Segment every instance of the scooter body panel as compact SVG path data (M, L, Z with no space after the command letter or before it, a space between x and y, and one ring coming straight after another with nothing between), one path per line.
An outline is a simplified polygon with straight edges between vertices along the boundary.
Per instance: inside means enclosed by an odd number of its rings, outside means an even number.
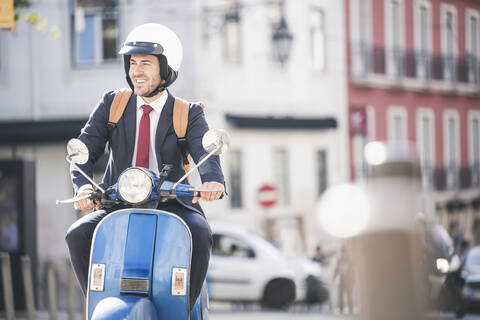
M101 300L116 298L117 305L120 301L130 304L135 300L132 296L151 300L153 306L159 319L188 319L188 305L191 253L191 234L186 224L177 215L159 210L134 208L119 210L111 213L100 222L95 231L92 244L87 299L88 319L91 319L97 305L109 305ZM132 314L130 319L136 318Z

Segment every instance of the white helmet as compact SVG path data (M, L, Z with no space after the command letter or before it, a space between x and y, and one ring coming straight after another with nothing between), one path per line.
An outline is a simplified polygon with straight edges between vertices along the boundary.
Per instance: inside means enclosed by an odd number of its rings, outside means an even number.
M118 53L124 56L124 63L127 81L133 90L133 85L129 76L130 58L130 54L149 54L157 56L158 60L159 58L161 78L166 81L150 95L154 95L168 86L176 80L183 56L183 47L177 35L170 29L160 24L154 23L147 23L135 27L128 35L122 47Z

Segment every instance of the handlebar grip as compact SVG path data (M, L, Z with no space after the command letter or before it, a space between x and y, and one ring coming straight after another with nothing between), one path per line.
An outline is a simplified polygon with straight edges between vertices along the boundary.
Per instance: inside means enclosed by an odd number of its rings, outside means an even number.
M100 204L101 202L102 196L103 194L99 191L95 191L91 193L89 199L90 199L96 204Z

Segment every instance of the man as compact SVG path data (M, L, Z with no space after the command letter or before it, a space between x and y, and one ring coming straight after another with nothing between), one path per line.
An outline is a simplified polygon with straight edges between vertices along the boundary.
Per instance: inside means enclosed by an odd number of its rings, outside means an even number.
M127 82L134 92L131 97L122 116L113 132L109 132L108 124L109 112L115 93L111 91L106 93L95 108L79 137L88 147L90 156L88 162L80 167L91 177L94 163L103 153L107 141L109 142L110 156L103 182L108 185L115 183L121 172L131 166L142 166L158 172L164 164L174 165L168 177L170 181L176 181L185 174L182 164L182 153L177 143L177 137L173 128L173 110L174 98L166 88L176 80L182 57L182 47L179 39L171 30L159 24L149 23L134 28L127 38L119 53L123 55ZM223 192L201 192L201 197L196 197L192 200L178 199L159 204L158 209L175 213L186 222L191 231L193 244L190 281L190 308L192 308L199 294L206 275L212 242L211 231L197 200L211 201L219 199ZM110 211L97 210L76 221L67 232L66 239L73 267L84 294L87 290L90 250L93 233L96 226ZM186 137L188 150L196 163L207 154L201 145L202 138L208 127L201 107L192 103L189 111ZM224 181L218 156L214 156L202 164L199 168L203 188L215 190L224 190ZM87 195L94 189L78 171L71 169L72 182L78 196ZM94 209L95 205L89 198L75 202L75 208L82 210Z
M333 281L338 277L339 278L338 291L338 302L340 314L344 312L344 301L345 297L347 301L348 311L351 315L353 312L353 294L354 280L355 276L351 257L346 245L342 243L337 261L334 272Z

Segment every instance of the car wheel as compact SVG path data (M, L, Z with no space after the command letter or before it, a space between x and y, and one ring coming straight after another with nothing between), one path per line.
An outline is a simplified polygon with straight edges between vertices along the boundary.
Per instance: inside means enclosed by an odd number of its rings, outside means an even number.
M322 281L315 276L309 275L306 279L306 295L305 302L308 304L315 304L317 303L322 304L327 301L329 297L329 293L327 288L322 282Z
M276 279L269 282L264 290L263 305L268 308L281 309L285 309L289 307L293 303L295 299L295 285L293 281L288 279Z

